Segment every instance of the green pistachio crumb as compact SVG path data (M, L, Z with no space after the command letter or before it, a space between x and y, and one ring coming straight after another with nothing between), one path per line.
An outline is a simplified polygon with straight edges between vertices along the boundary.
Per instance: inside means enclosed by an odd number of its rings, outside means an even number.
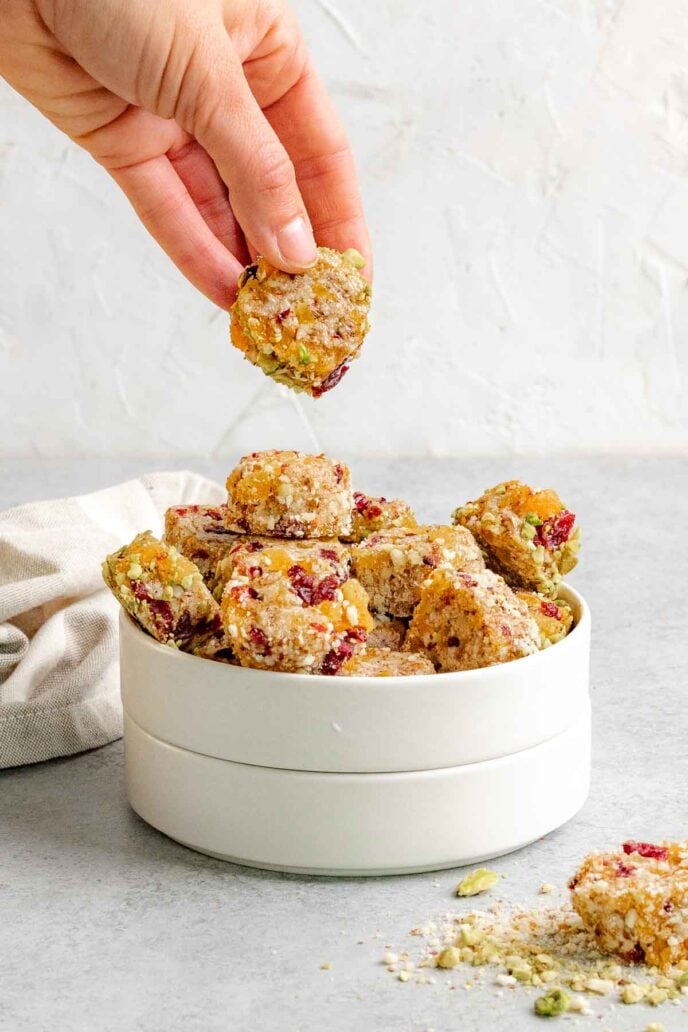
M311 356L307 348L302 344L299 347L299 362L304 365L310 364L311 360Z
M355 268L359 269L365 267L365 260L361 254L355 248L349 248L343 252L342 257L351 263Z
M451 969L457 967L461 960L461 955L459 950L456 947L450 946L443 949L437 957L437 966L444 969Z
M688 971L680 975L676 981L677 988L688 988Z
M538 1016L545 1017L551 1017L558 1016L564 1013L569 1009L570 999L568 995L560 988L553 988L543 995L537 998L534 1003L534 1011Z
M456 895L461 897L477 895L493 887L499 880L499 876L497 873L485 868L479 868L467 875L456 887Z
M535 527L540 526L544 523L537 514L530 512L526 514L525 519L526 523Z

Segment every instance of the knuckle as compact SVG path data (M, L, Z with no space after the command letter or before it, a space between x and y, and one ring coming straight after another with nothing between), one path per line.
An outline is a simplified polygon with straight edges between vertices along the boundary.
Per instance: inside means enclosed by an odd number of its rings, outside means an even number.
M294 167L286 152L276 147L270 146L258 151L254 158L253 181L255 190L260 194L268 196L287 192L294 188L296 180Z

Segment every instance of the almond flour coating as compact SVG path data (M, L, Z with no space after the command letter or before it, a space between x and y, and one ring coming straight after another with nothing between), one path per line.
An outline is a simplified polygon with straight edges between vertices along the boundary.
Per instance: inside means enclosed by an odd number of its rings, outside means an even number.
M418 526L413 510L405 501L398 499L387 500L383 497L372 497L355 491L353 495L354 503L352 518L352 530L345 540L357 543L362 541L373 533L381 530L395 528L414 528Z
M165 531L163 540L174 547L189 559L196 564L208 586L212 591L214 571L218 563L236 540L237 535L227 529L225 525L225 506L188 505L169 508L165 514Z
M268 572L288 573L289 569L298 564L318 582L333 578L337 586L349 578L351 570L351 554L349 549L336 539L324 539L314 540L241 536L235 538L234 543L217 565L214 575L214 593L216 598L221 598L225 584L234 577L246 577L250 579Z
M159 541L147 530L104 560L102 568L104 580L122 606L146 631L163 644L189 650L221 631L222 625L219 607L205 585L197 567L173 546Z
M457 671L485 667L510 661L537 652L540 646L540 634L524 602L517 598L502 578L488 570L476 573L468 573L445 568L435 571L423 588L420 600L412 618L403 650L426 654L439 671Z
M478 499L457 508L452 515L454 523L469 528L484 551L488 566L502 575L512 587L525 588L553 598L563 576L575 567L580 546L580 529L574 529L575 515L565 508L558 495L552 489L537 491L516 480L502 483L488 490Z
M227 639L242 666L291 672L333 674L338 672L342 664L364 645L373 620L368 611L368 596L359 583L351 578L341 581L335 574L323 572L321 561L304 559L285 570L250 569L244 574L236 571L225 587L221 603Z
M376 615L374 628L368 633L367 648L385 648L396 652L401 650L406 636L408 624L405 620L385 615Z
M370 287L359 271L365 262L353 248L342 253L321 246L315 266L298 275L277 270L261 257L256 264L247 267L240 277L238 294L231 310L231 342L255 365L271 378L296 390L306 392L317 398L334 387L348 370L350 362L356 358L369 327Z
M568 603L562 599L550 600L534 592L522 591L516 591L516 596L527 604L531 616L537 625L540 633L541 648L544 649L561 640L568 634L573 624L573 613Z
M386 648L367 648L363 651L358 653L344 663L339 674L344 676L388 677L399 676L427 675L435 673L433 665L426 657L412 653L396 651Z
M618 851L589 855L569 883L573 906L603 952L617 954L628 963L645 963L666 969L688 959L688 842L654 844L628 841Z
M484 561L479 548L469 531L461 527L439 526L422 526L415 528L398 528L376 532L352 548L354 571L370 596L373 610L378 613L392 614L396 617L410 617L419 600L423 583L436 568L445 567L472 572L484 569Z
M227 479L228 500L226 511L226 525L228 529L245 534L292 538L336 538L346 536L351 530L352 493L349 468L322 455L308 455L293 451L265 451L253 453L242 458Z

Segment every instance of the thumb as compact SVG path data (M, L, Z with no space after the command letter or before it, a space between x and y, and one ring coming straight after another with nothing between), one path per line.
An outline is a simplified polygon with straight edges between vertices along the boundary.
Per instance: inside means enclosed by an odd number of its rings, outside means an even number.
M262 112L250 89L239 60L228 41L221 60L212 62L213 70L194 122L194 135L212 158L228 189L232 209L247 239L257 251L277 267L288 272L298 272L313 264L317 258L316 246L309 218L297 184L294 166L282 144Z

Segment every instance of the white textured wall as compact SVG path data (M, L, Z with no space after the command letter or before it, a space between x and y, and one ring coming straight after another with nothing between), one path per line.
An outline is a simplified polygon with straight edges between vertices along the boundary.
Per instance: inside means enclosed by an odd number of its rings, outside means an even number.
M297 398L260 376L228 346L225 317L193 292L146 235L105 175L5 87L0 98L0 454L36 454L203 452L214 454L278 444L367 453L464 453L602 450L688 451L688 4L683 0L360 0L298 0L302 23L354 140L376 251L374 327L361 357L339 389L318 402Z

